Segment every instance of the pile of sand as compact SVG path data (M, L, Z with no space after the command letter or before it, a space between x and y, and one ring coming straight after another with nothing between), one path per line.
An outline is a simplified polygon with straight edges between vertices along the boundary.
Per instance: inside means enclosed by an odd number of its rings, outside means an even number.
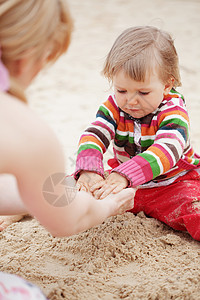
M146 218L142 212L135 216L128 212L122 216L112 217L103 224L85 232L68 238L54 238L34 220L27 220L11 225L9 229L1 233L1 261L0 270L18 274L41 287L50 300L71 299L160 299L158 300L175 299L196 300L200 298L200 268L199 259L200 251L199 242L194 241L187 233L175 232L158 221L151 218Z

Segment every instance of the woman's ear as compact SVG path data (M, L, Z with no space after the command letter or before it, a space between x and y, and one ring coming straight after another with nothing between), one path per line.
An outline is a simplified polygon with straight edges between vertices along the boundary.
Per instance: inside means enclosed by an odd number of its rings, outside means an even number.
M43 57L36 60L36 58L33 54L33 49L30 49L23 53L23 54L22 58L18 59L19 60L14 61L10 67L10 75L15 78L16 81L20 84L22 88L27 88L33 79L43 67L44 65L44 61Z
M23 89L27 87L30 81L30 76L32 76L32 71L30 67L30 61L31 61L28 57L24 56L24 57L13 62L12 61L12 65L10 69L10 74L15 80Z
M10 65L9 69L11 76L16 77L20 77L21 75L24 71L25 68L26 70L27 63L29 60L30 59L26 56L22 57L24 58L18 59L14 61Z
M26 67L28 59L25 57L16 61L15 62L15 75L17 76L21 76L21 75L24 71Z
M169 93L173 86L174 84L174 80L175 82L174 78L170 78L166 84L165 83L164 91L164 95L170 94Z
M20 58L12 62L11 69L11 73L13 77L19 77L28 71L29 71L31 62L34 66L33 62L34 58L34 48L31 48L25 51L24 51ZM37 63L37 61L34 62Z

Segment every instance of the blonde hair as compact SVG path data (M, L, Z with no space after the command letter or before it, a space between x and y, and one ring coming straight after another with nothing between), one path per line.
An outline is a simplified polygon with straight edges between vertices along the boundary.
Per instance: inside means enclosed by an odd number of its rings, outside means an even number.
M6 65L13 61L20 60L26 51L30 51L32 56L37 60L39 58L47 51L47 47L50 49L47 55L47 62L53 62L66 51L70 43L72 28L73 30L73 23L65 0L0 0L0 44L2 51L2 62ZM13 80L15 79L11 78L11 86L8 92L25 101L23 93Z
M127 76L137 81L144 81L146 76L154 69L158 70L158 74L162 82L166 83L170 78L174 78L174 87L182 85L181 84L179 69L178 57L172 37L166 32L151 26L142 26L138 27L132 27L124 31L116 40L107 56L102 73L110 81L112 81L115 74L122 69Z

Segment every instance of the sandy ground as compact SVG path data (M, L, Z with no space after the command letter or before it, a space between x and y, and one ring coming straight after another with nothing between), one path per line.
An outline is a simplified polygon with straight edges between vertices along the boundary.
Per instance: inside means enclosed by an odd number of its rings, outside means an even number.
M88 231L69 238L52 238L45 229L40 226L37 221L27 218L21 222L12 225L0 234L0 270L18 274L41 287L49 299L106 299L175 299L196 300L200 299L200 244L192 239L187 233L176 232L158 221L147 217L142 212L135 216L129 213L109 219L103 224ZM29 89L28 93L31 107L42 116L56 132L63 146L66 157L68 174L73 173L76 154L77 144L80 134L94 117L98 106L106 97L109 91L108 83L100 74L105 57L116 37L127 27L138 25L152 25L157 26L168 31L173 35L180 59L181 73L183 86L179 89L185 96L191 119L191 136L195 150L200 154L200 127L199 123L200 103L200 51L200 1L196 0L139 0L68 0L75 22L75 30L71 46L67 54L61 58L55 65L41 73Z

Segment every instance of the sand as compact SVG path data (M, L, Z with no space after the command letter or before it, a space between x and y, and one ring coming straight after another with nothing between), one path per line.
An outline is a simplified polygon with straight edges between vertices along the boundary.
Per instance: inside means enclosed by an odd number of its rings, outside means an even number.
M85 232L69 238L54 238L34 220L26 220L12 225L1 234L1 270L19 274L42 288L44 292L51 300L68 299L161 299L182 299L195 300L200 299L200 269L199 262L200 250L199 243L190 238L188 234L175 232L155 219L146 218L142 212L135 216L130 213L109 219L103 224Z
M47 297L52 300L67 299L168 299L200 299L200 243L195 241L186 233L175 231L158 221L147 217L142 212L135 216L130 213L108 219L105 223L83 233L67 238L53 238L35 219L27 218L21 222L13 224L0 234L0 271L18 274L41 287ZM77 145L80 134L94 117L99 104L106 99L109 92L109 86L107 82L100 74L105 57L116 37L127 27L138 25L154 25L166 30L173 35L180 59L182 82L183 86L179 90L185 96L191 120L191 137L195 150L200 154L200 127L199 123L200 101L200 51L200 2L196 0L187 1L183 0L139 0L84 0L68 0L75 22L75 29L71 46L67 54L60 58L54 66L43 71L33 83L27 92L31 108L42 116L58 135L64 149L67 163L67 173L71 174L74 170ZM109 150L107 156L111 155Z

